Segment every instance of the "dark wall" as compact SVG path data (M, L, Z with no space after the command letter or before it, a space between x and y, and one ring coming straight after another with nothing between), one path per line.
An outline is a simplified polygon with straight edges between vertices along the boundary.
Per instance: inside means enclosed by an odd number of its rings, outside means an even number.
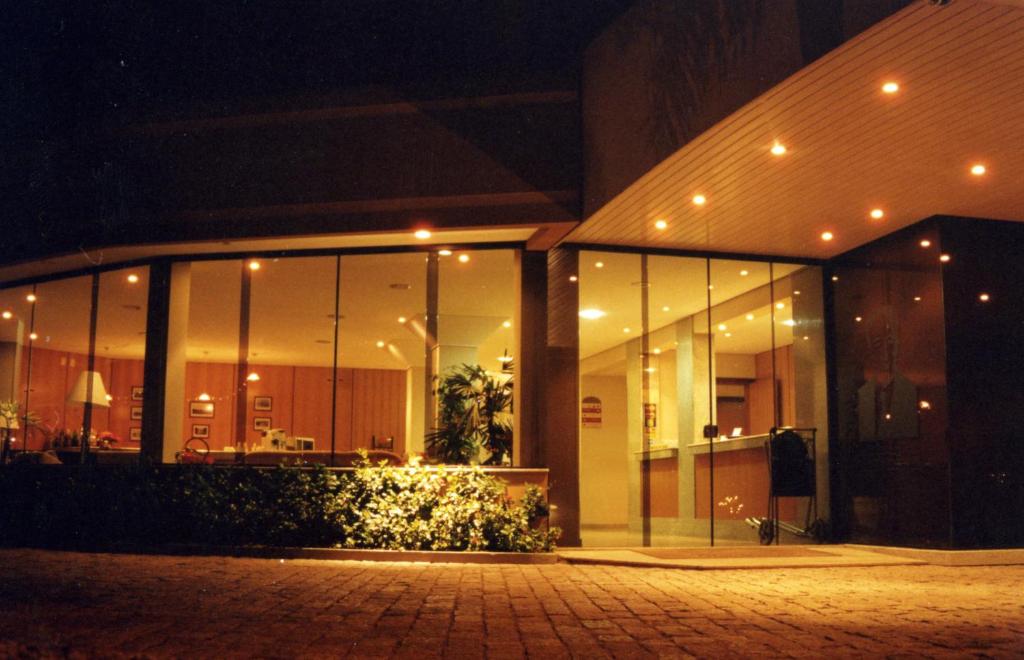
M943 270L950 411L949 443L952 469L954 543L960 547L1024 546L1024 355L1024 223L947 219L941 225L942 250L952 257ZM982 293L990 296L987 302L980 300Z

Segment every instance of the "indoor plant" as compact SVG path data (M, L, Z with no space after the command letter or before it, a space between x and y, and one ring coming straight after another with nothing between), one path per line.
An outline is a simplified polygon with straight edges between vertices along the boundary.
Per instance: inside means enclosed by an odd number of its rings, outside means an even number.
M438 426L425 436L426 450L434 458L447 463L465 464L474 462L481 447L491 453L485 464L506 464L511 456L513 430L512 419L513 387L512 378L500 380L491 376L481 365L463 365L451 368L443 377L436 378L435 394L438 404Z

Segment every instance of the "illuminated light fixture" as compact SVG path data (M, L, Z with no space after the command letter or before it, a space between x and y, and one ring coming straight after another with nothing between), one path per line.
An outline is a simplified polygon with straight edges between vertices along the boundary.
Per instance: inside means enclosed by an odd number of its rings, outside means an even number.
M783 321L783 325L790 327L794 327L796 325L796 321L792 319L788 319Z
M919 403L919 408L922 410L927 410L931 409L931 405L929 401L925 400L921 400Z
M250 382L256 382L260 380L260 375L256 372L252 372L247 375L246 380Z
M501 363L506 364L513 361L513 357L506 354L503 355L498 357L497 360Z
M378 340L377 342L376 340L376 346L379 348L383 348L386 346L386 342L382 340Z
M887 420L891 420L892 418L892 417L891 413L885 413L884 418Z
M919 244L922 248L927 248L931 246L931 241L927 239L922 239Z
M948 254L941 254L939 258L940 262L944 263L948 263L951 259L951 256Z
M249 262L248 266L250 270L255 271L259 270L261 267L260 261L253 260Z
M572 275L569 277L569 281L574 283L578 281L578 276L574 275Z
M708 286L708 290L714 290L714 285L709 284Z
M606 312L602 310L594 308L581 309L578 314L580 318L583 318L589 320L594 320L602 318L606 316Z
M741 270L739 274L741 275L739 276L747 276L749 275L749 271L747 270Z
M829 241L833 240L834 236L834 234L830 231L824 231L820 236L823 241Z
M804 342L805 341L809 340L809 336L805 335L803 337Z
M470 260L470 256L467 254L460 254L457 260L461 263L468 263Z
M414 237L420 240L425 240L431 238L432 234L429 230L425 229L419 229L414 232Z
M26 296L26 300L31 303L33 303L37 301L37 296L33 293L31 293Z
M855 316L855 322L859 323L863 320L861 316L857 316L856 318Z
M668 306L663 306L662 308L662 312L668 312L670 311L670 307Z
M513 326L512 325L511 321L506 320L502 324L504 328L510 328Z
M894 94L899 91L900 87L899 84L893 81L888 81L883 84L881 88L884 94Z
M624 327L622 331L624 332L622 333L629 333L631 332L631 328L627 327Z
M655 348L654 347L653 352L656 355L660 355L662 351L661 350L660 348Z
M648 367L644 369L645 372L650 373L654 373L657 371L656 368L652 367Z
M600 269L604 267L604 263L602 261L598 261L594 263L595 268L596 268Z
M793 293L793 295L797 296L801 295L801 291L799 290L794 290Z
M922 300L921 296L914 296L913 300L916 302L920 302Z
M731 332L727 332L723 334L725 335L723 336L727 337L731 337L732 335L732 333Z
M405 324L407 321L407 317L403 316L401 316L397 319L400 324Z
M869 214L872 219L880 219L884 217L884 212L881 208L876 208L871 210Z
M452 251L449 249L442 249L438 251L439 256L443 256L447 257L452 255Z
M139 277L136 273L132 273L128 275L127 275L126 279L128 283L134 284L139 282Z
M33 341L34 341L38 339L38 334L34 332L33 332L29 334L29 339Z
M990 300L990 295L987 293L981 293L979 296L979 300L982 302L989 302Z
M975 176L983 176L987 170L985 165L981 164L974 164L970 169L970 173Z
M783 302L779 302L775 305L777 309L781 309L780 310L785 308L785 304Z
M211 397L209 393L203 392L197 398L197 400L206 402L211 400Z
M727 325L723 323L718 325L718 329L721 331L723 331L727 330Z
M770 150L772 154L776 156L780 156L784 155L787 151L786 147L776 140L773 144Z
M707 200L705 196L701 194L695 194L692 199L693 204L699 206L703 206Z
M667 229L668 223L662 219L658 219L654 224L655 228L659 230L663 230Z
M0 316L5 320L9 320L14 317L13 316L12 312L8 310L4 310Z
M107 394L105 396L106 401L110 402L113 401L113 397L111 395Z
M754 320L755 316L753 315L755 314L749 313L745 315L746 320L750 321Z
M832 281L835 282L839 281L839 276L835 275L834 274L831 278Z

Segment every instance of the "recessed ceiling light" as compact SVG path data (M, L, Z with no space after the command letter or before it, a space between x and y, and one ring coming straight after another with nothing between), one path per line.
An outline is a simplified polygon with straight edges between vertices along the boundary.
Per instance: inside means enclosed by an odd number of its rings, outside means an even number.
M599 319L606 316L606 312L602 310L594 308L587 308L585 309L581 309L578 313L579 317L590 320L594 320Z
M779 302L775 305L777 309L783 309L785 306L786 305L782 302Z
M700 206L704 205L707 201L705 196L701 194L697 194L693 196L692 201L695 205Z
M403 324L407 322L407 317L403 316L401 316L397 318L398 322L398 323Z
M893 81L888 81L883 84L881 88L884 93L889 94L894 94L899 91L900 87L898 83Z
M922 410L927 410L931 408L931 405L929 401L925 400L921 400L919 403L919 408Z
M598 261L594 263L595 268L596 268L600 269L604 267L604 263L602 261Z
M749 271L747 270L741 270L739 274L741 275L739 276L747 276L749 275Z
M29 335L29 339L33 341L37 340L38 338L38 334L32 331Z
M670 307L668 306L663 306L662 308L662 312L668 312L670 311Z
M801 295L801 291L799 290L794 290L793 293L796 297L797 296Z
M922 300L921 296L914 296L913 300L916 302L920 302Z
M660 355L662 351L661 350L660 348L654 348L653 350L653 354L658 355Z
M869 214L872 219L880 219L884 216L884 212L881 208L876 208L871 210Z
M139 282L139 276L133 273L126 276L128 277L126 278L128 282L133 284Z
M990 295L987 293L981 293L979 296L979 300L982 302L989 302L990 300Z
M442 249L438 251L439 256L443 256L447 257L452 255L452 251L449 249Z
M863 320L861 316L856 316L855 318L855 322L859 323Z
M624 333L630 333L631 331L632 330L628 327L624 327L623 330Z
M36 302L37 298L35 294L31 293L30 293L26 296L26 300L31 303L32 303Z
M979 163L974 165L970 169L970 173L975 176L983 176L987 170L985 165Z
M749 321L754 320L755 317L753 313L749 313L744 317Z
M710 284L708 286L708 290L712 290L714 289L714 285Z
M723 323L717 326L720 331L724 331L727 330L727 325Z
M470 260L470 256L467 254L460 254L457 260L461 263L468 263Z
M776 156L780 156L784 155L787 151L786 147L779 142L775 141L772 146L770 150L772 154Z
M12 312L8 310L4 310L0 316L2 316L2 318L6 320L10 320L13 316Z
M725 332L724 335L726 337L731 337L732 335L732 333L730 332Z
M502 324L504 328L510 328L513 326L512 325L511 321L506 320Z
M578 281L578 276L574 275L572 275L569 277L569 281L574 283Z
M839 281L839 276L835 275L834 274L831 278L832 281L835 282Z
M830 231L824 231L821 235L821 239L824 241L829 241L833 240L834 236L834 234Z
M931 246L931 241L927 239L922 239L919 243L919 245L923 248L927 248Z
M951 256L948 254L941 254L939 258L940 262L944 263L948 263L951 259Z
M377 342L376 340L376 346L379 348L383 348L386 346L386 342L382 340L378 340Z
M792 319L788 319L783 321L783 325L790 327L794 327L796 325L796 321Z
M253 260L249 262L248 266L250 270L255 271L259 270L261 267L260 261Z
M426 229L419 229L414 232L415 238L422 240L428 239L433 235L430 231Z
M667 229L668 223L663 219L658 219L654 224L656 229L663 230Z
M805 335L803 337L804 342L810 339L809 336Z

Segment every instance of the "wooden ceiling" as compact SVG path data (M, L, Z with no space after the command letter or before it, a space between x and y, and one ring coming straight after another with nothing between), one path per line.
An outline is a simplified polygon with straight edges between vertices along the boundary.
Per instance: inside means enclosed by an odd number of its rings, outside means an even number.
M615 244L821 258L828 258L935 214L1024 221L1024 3L993 0L956 0L945 7L918 1L792 76L725 119L655 167L573 231L566 240L574 243ZM899 84L899 92L886 95L881 87L888 80ZM987 167L985 176L972 176L970 166L980 163ZM787 147L784 156L770 153L775 141ZM696 193L707 197L703 207L691 202ZM885 213L880 220L869 216L876 207ZM820 239L825 231L834 233L831 242ZM658 219L668 224L662 231L655 226Z

